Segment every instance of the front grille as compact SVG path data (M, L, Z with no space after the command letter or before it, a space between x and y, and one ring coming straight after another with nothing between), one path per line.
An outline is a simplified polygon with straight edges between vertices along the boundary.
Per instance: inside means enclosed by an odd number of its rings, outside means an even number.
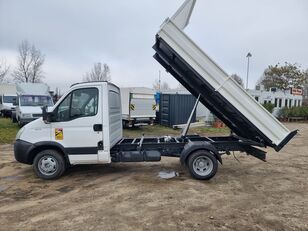
M32 116L36 118L37 117L42 117L42 114L32 114Z

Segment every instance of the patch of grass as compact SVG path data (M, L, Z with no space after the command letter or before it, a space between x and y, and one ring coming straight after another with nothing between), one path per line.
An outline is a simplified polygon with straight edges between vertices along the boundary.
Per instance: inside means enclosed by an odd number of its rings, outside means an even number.
M220 128L208 127L195 127L197 128L192 128L189 130L189 134L196 134L204 136L208 136L225 135L229 135L230 133L230 129L227 127Z
M18 125L16 123L12 123L10 119L6 118L0 118L0 144L10 144L14 142L16 135L19 129Z
M143 134L148 137L153 136L165 136L163 135L179 136L181 133L181 129L174 129L167 127L159 125L155 125L153 126L144 126L124 129L124 137L130 138L139 137ZM196 128L190 128L188 134L198 134L204 136L227 135L231 132L230 131L229 128L222 128L202 127L198 127Z
M123 132L123 136L129 138L139 137L143 134L146 136L155 136L172 135L176 135L180 134L180 130L178 130L163 126L159 125L156 125L152 126L144 126L129 128L124 129Z

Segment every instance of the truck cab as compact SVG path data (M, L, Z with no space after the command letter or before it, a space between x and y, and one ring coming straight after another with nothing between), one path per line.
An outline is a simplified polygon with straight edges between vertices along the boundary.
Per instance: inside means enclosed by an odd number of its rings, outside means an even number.
M15 159L23 163L30 164L35 163L37 173L46 176L54 177L61 173L59 166L63 161L62 157L68 164L86 164L107 163L111 163L110 150L122 137L121 102L119 88L110 83L104 82L93 82L89 83L82 83L73 85L67 93L63 95L56 105L41 118L31 122L24 126L17 134L15 145ZM54 155L55 152L59 154Z

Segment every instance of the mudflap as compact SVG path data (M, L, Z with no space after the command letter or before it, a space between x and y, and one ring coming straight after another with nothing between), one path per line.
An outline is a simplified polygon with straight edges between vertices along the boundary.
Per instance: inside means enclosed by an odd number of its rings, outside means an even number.
M253 156L258 159L263 161L266 162L266 152L257 148L250 146L245 146L244 148L247 154Z
M194 142L190 142L185 145L180 157L181 164L184 165L186 164L186 161L189 155L194 152L198 150L204 150L208 151L213 154L220 163L221 164L222 164L222 160L221 156L217 150L213 145L208 142L204 141L196 141Z

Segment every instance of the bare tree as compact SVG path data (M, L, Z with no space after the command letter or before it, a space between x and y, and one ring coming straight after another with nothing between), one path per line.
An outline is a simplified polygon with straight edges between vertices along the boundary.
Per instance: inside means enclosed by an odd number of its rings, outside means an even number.
M110 81L111 79L110 70L109 66L105 63L103 64L99 62L98 63L94 63L94 65L91 70L91 71L86 73L84 77L84 81L89 81L87 82L96 81Z
M308 106L308 69L306 69L305 73L304 71L305 77L305 79L303 89L303 94L304 92L303 97L303 104L304 106Z
M161 85L161 90L170 90L170 87L168 83L167 82L163 82Z
M160 90L160 81L157 79L156 78L153 84L153 89L154 89L158 91Z
M153 87L154 89L159 91L160 90L170 90L169 84L166 82L162 82L162 83L157 79L156 79L153 84Z
M236 74L232 74L231 77L232 78L241 86L244 87L244 83L242 78L238 75Z
M6 66L6 61L4 60L0 60L0 83L3 82L4 82L4 80L9 70L9 66L7 64Z
M31 50L32 60L33 60L32 67L32 71L30 79L30 81L34 83L35 82L41 82L41 78L43 77L43 73L42 66L43 65L45 60L43 55L41 54L40 50L37 49L33 46Z
M45 60L44 55L42 55L40 50L35 47L34 45L30 45L30 43L26 40L25 40L19 45L18 50L19 54L18 59L17 66L14 72L13 71L14 80L18 82L30 82L34 83L37 82L41 82L42 78L44 77L43 75L42 64L43 66Z

